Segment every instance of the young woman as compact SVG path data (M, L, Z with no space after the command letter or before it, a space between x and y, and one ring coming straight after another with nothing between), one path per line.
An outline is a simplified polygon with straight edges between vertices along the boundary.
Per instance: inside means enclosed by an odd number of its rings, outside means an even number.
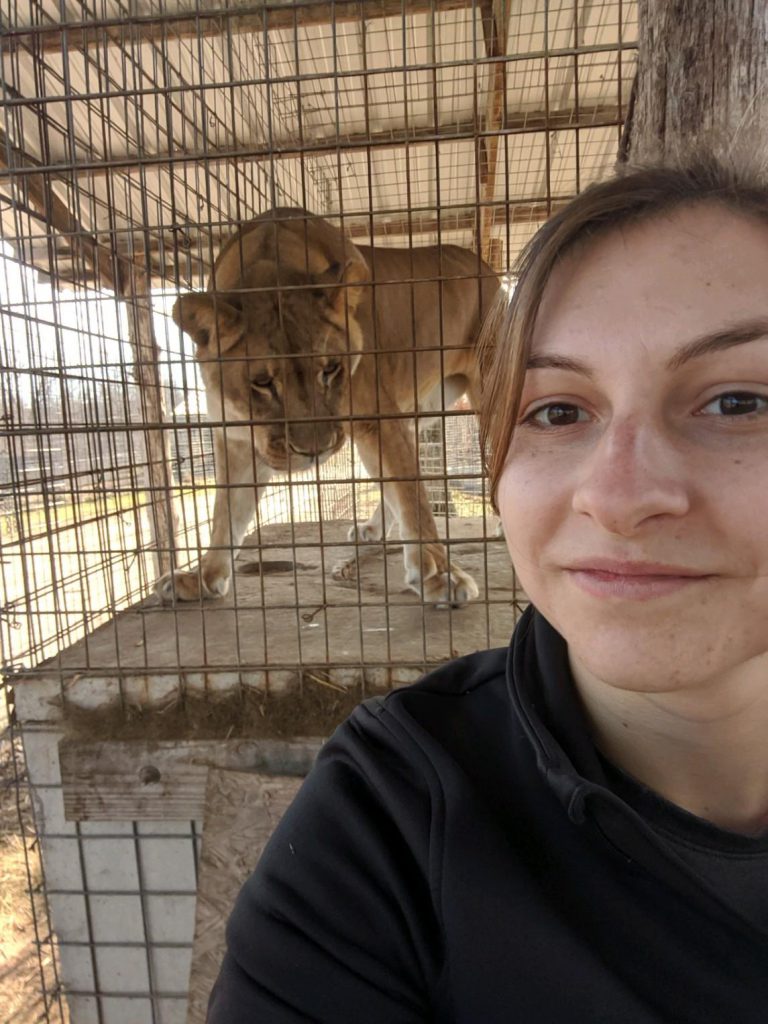
M763 1024L768 1018L768 188L710 160L680 169L642 169L590 188L542 228L523 256L512 304L498 313L483 423L491 482L516 570L532 603L515 630L509 649L485 652L450 663L412 687L364 703L330 740L240 896L229 925L227 955L209 1007L211 1024L322 1022L326 1024L651 1024Z

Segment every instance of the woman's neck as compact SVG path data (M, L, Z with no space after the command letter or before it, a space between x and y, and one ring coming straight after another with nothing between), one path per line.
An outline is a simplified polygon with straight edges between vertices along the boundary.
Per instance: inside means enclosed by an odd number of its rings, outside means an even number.
M699 687L665 692L640 692L619 689L597 678L572 658L572 671L598 747L609 760L670 801L720 827L747 834L758 834L768 830L768 662L759 658L723 679L703 681Z

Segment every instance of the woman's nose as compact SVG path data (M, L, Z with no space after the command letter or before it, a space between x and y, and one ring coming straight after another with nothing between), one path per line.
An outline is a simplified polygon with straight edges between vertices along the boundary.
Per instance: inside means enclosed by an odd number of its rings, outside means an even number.
M574 511L589 516L610 533L628 537L634 535L648 520L661 516L684 516L691 505L686 482L678 456L669 439L665 437L661 428L629 422L611 424L602 435L583 466L583 471L573 494L572 505Z

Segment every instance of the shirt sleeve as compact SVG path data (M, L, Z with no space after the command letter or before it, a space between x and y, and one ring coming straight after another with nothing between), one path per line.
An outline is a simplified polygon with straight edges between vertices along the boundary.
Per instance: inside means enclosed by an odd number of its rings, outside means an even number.
M348 1024L422 1024L433 1019L430 999L440 972L442 941L433 897L430 788L416 758L408 758L402 738L381 723L382 716L362 705L326 746L271 838L254 872L241 890L227 928L227 952L209 1003L208 1024Z

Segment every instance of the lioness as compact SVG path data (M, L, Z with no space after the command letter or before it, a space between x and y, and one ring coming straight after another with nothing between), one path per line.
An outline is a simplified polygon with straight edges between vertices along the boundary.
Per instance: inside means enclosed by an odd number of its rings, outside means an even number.
M446 409L466 391L474 406L479 396L479 371L475 345L483 317L500 285L493 271L472 252L455 246L402 249L357 246L326 221L302 209L275 209L244 226L223 248L214 265L208 291L182 295L173 308L173 320L194 340L214 429L216 492L210 545L197 571L178 571L162 578L157 587L163 599L191 600L224 596L229 588L234 559L253 518L259 494L275 471L302 472L329 458L350 435L371 478L383 480L383 502L368 522L350 530L350 539L381 540L395 519L404 543L405 582L427 602L443 606L463 604L479 595L474 579L448 560L419 476L415 419L402 414Z

